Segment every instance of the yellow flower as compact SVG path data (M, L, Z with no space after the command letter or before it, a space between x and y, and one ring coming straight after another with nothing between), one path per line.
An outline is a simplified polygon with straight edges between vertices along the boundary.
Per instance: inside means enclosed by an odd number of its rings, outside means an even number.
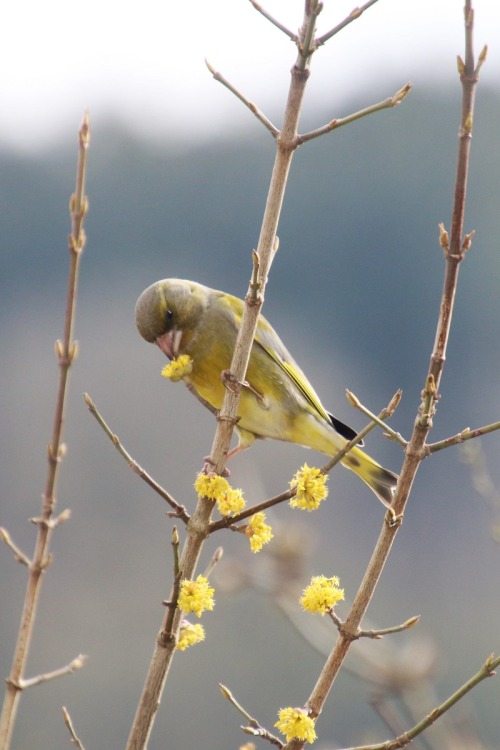
M269 542L273 537L273 535L271 527L265 523L266 514L259 512L249 518L249 522L245 529L245 533L249 538L251 550L254 552L260 551L263 545Z
M200 473L197 477L194 486L200 499L206 496L210 499L223 500L225 495L231 488L228 482L225 478L215 474L208 474Z
M290 501L290 507L310 511L318 508L321 501L327 497L328 493L327 487L325 486L328 476L319 469L304 464L302 468L296 473L290 484L291 489L296 488L296 494Z
M279 711L279 719L274 726L278 728L281 733L285 735L287 743L293 739L297 739L313 743L317 737L314 727L314 723L313 719L309 717L304 709L299 708L287 707Z
M161 375L169 379L173 382L177 382L187 376L192 372L193 362L189 355L184 354L173 360L162 369Z
M241 490L229 487L223 497L217 498L217 506L220 513L223 516L233 515L243 510L246 504Z
M200 642L205 639L205 632L203 626L200 624L193 624L186 620L182 620L178 641L176 647L176 649L183 651L187 648Z
M178 600L179 609L186 613L193 612L199 617L204 610L212 610L214 606L214 598L213 600L214 589L208 585L208 580L205 576L198 575L196 581L186 579L182 580Z
M311 579L310 585L306 587L300 600L300 602L303 608L313 613L319 613L323 615L334 607L337 602L344 599L344 590L339 588L339 580L336 576L329 578L322 576L316 576Z

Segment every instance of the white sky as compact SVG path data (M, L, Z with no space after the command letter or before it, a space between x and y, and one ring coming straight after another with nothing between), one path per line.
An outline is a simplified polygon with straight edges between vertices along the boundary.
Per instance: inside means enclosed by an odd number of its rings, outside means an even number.
M60 137L62 131L79 126L83 110L88 107L94 127L112 115L132 124L134 128L163 139L199 138L234 124L248 124L252 116L219 84L213 81L204 64L205 57L240 89L278 121L289 80L289 70L295 58L295 48L288 38L268 23L246 0L39 0L11 0L2 4L0 31L0 145L35 148ZM457 86L455 55L463 52L462 0L380 0L360 18L316 53L308 96L331 107L331 117L349 113L342 105L347 95L354 96L357 89L372 85L373 97L363 92L359 107L389 95L408 80L418 85L441 80ZM500 88L500 1L476 0L476 53L488 42L490 55L481 75L482 82ZM262 0L262 5L294 31L302 20L303 0ZM324 10L319 19L319 33L324 33L351 12L356 0L324 0Z

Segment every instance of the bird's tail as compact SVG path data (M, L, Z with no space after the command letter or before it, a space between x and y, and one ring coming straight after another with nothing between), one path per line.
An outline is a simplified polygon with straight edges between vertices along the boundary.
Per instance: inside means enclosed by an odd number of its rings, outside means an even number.
M370 488L377 496L386 507L391 505L395 489L398 479L398 475L382 467L363 451L357 447L353 447L342 461L342 464L357 474Z

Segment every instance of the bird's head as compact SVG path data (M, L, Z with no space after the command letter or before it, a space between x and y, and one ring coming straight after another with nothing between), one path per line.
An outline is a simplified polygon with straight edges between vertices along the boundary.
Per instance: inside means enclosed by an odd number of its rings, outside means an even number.
M136 324L140 334L146 341L157 344L164 353L171 359L177 357L181 344L181 340L184 334L192 334L208 301L207 288L195 282L176 279L167 279L156 282L143 291L136 303Z

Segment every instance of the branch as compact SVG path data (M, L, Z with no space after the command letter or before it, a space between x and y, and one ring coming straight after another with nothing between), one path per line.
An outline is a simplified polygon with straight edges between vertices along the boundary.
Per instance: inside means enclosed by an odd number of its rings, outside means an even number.
M458 267L463 257L460 253L466 190L475 87L477 80L472 52L472 21L471 0L466 0L465 13L466 47L467 52L462 79L463 96L459 148L450 244L451 251L446 260L446 269L435 343L418 413L411 439L406 449L405 459L392 504L392 519L402 519L416 473L423 458L425 441L432 425L432 420L438 397L438 388L444 364L458 276ZM357 632L380 578L400 524L393 524L387 516L375 548L345 623L347 633ZM312 718L320 714L342 664L350 648L351 640L341 633L326 662L306 705ZM286 746L287 750L298 750L304 743L293 741Z
M244 510L233 516L225 516L215 521L211 521L209 525L209 534L224 528L230 528L236 531L235 524L253 515L290 499L296 494L296 488L285 491Z
M412 88L412 84L407 83L392 96L385 99L375 104L369 106L343 118L337 118L332 120L324 126L304 134L297 135L298 146L306 142L329 133L334 130L374 113L382 110L398 106L406 97Z
M243 383L258 322L258 318L264 299L265 288L276 244L276 236L287 179L291 164L301 106L309 73L310 55L304 56L308 41L312 38L317 15L320 5L319 0L310 0L306 3L303 24L299 34L303 47L292 69L292 77L282 130L276 139L277 151L266 203L254 264L258 269L257 279L252 275L230 369L231 375L236 383ZM173 656L173 648L166 648L157 640L127 744L127 750L142 750L147 745ZM208 530L214 502L202 497L187 524L187 537L181 556L180 565L184 577L191 578L194 573ZM241 388L238 384L234 389L226 390L210 455L210 463L218 475L223 472L237 413ZM176 610L172 628L173 635L177 634L181 620L181 613Z
M51 517L56 505L55 493L60 464L65 452L62 438L67 392L69 371L77 353L77 343L73 341L79 268L80 261L86 241L83 225L88 208L85 186L87 155L90 139L89 115L85 113L79 132L79 147L75 191L70 200L70 209L72 229L69 239L70 259L63 341L56 341L56 351L59 367L59 380L54 415L51 441L48 447L48 468L40 515L34 553L29 568L29 575L18 634L0 721L0 747L9 748L21 692L19 687L22 682L36 615L37 603L39 598L42 574L50 560L49 547L54 524Z
M170 599L164 603L168 608L168 612L162 629L159 636L162 645L166 646L175 647L176 643L176 637L173 631L174 620L177 607L181 581L183 574L179 564L179 536L176 528L174 526L171 539L174 561L174 582Z
M248 722L248 726L242 726L241 729L247 734L254 736L260 737L267 740L272 744L280 748L283 748L283 742L277 737L273 735L267 730L239 704L230 690L226 686L219 682L219 687L223 697L230 701L235 708L241 713Z
M120 441L117 435L113 433L99 412L89 395L85 392L84 399L86 404L93 416L121 455L127 462L130 468L141 478L158 494L173 508L175 517L181 518L186 524L190 517L184 506L180 504L147 473L131 456Z
M287 36L294 42L297 43L298 39L297 35L295 34L277 20L272 16L259 4L254 0L250 0L250 1L254 8L266 18L269 22L275 26Z
M262 112L255 103L252 102L237 89L218 71L205 59L206 65L215 80L219 82L223 85L241 101L244 105L248 107L255 116L275 138L279 135L279 130Z
M346 396L351 405L359 410L377 424L384 429L384 435L387 437L397 441L404 447L405 449L408 443L401 435L390 428L379 416L375 415L363 405L355 395L346 388ZM392 407L392 411L390 411L389 416L392 416L392 414L399 404L402 397L402 391L400 388L392 399L398 398L399 399L396 406Z
M500 429L500 422L496 422L489 425L478 428L474 430L470 430L470 428L465 428L462 432L441 441L434 443L425 445L426 456L431 454L454 445L461 444L471 439L476 438L497 430Z
M17 562L25 565L29 568L31 565L31 561L20 549L13 541L8 531L4 528L0 526L0 538L12 551Z
M487 660L481 669L460 688L441 704L432 710L428 715L409 730L395 738L384 742L345 749L343 750L393 750L404 747L430 726L483 680L496 674L494 670L500 665L500 657L494 659L492 654Z
M391 417L399 404L402 396L402 391L398 390L391 399L387 406L380 412L378 416L372 414L366 409L352 392L346 390L346 395L351 404L371 415L372 421L364 428L335 455L321 470L325 473L329 473L331 469L345 457L350 450L360 443L363 438L377 426L380 425L386 430L385 420Z
M77 670L82 668L89 657L81 654L63 667L44 674L40 674L34 677L26 679L22 678L15 686L18 690L22 690L39 685L66 675L71 674ZM10 683L9 678L6 682Z
M209 578L213 571L216 566L222 558L223 554L223 549L220 545L215 551L203 574L204 577Z
M316 41L316 46L318 47L326 43L331 38L351 23L359 18L363 13L366 10L377 2L377 0L368 0L365 4L354 9L344 20L331 30L320 37Z
M71 718L66 708L64 706L62 707L63 717L68 729L71 737L71 741L74 746L79 750L84 750L84 747L75 732Z
M330 610L329 615L332 620L338 628L339 632L344 633L352 640L356 640L362 638L374 639L379 640L385 635L406 631L416 625L420 619L420 615L413 616L403 623L398 625L382 629L364 630L360 629L354 634L350 634L346 632L344 623L333 610Z

